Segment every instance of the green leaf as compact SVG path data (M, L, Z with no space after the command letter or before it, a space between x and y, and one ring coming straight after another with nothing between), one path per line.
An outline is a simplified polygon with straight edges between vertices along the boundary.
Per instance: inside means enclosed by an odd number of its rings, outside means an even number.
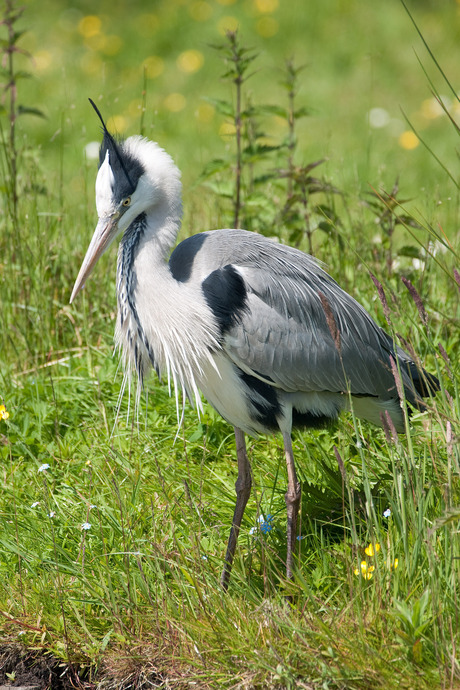
M272 145L251 144L244 148L242 153L244 158L245 162L255 162L263 158L269 154L279 150L283 147L278 145Z
M219 196L226 198L233 199L233 187L231 183L223 181L222 182L204 181L203 185L215 193Z
M19 31L15 31L12 36L10 40L9 39L10 44L16 44L21 37L28 31L26 30L23 30ZM20 17L16 17L16 19L18 18Z
M197 428L189 438L189 442L194 443L202 440L206 432L206 425L202 424L198 424Z
M32 78L32 74L28 72L23 70L18 70L20 71L15 72L13 76L15 81L22 79Z
M288 115L287 109L279 105L273 105L267 104L263 105L257 106L257 111L262 114L276 115L282 118L287 119Z
M217 112L230 118L234 119L234 110L232 104L222 99L206 98L205 100L215 107Z
M405 245L398 250L398 255L413 258L423 258L420 251L417 247L410 245Z
M433 529L436 530L449 524L456 523L460 520L460 507L456 507L449 510L447 510L443 516L435 520L434 524Z
M206 164L203 170L198 181L201 182L218 173L229 169L230 163L222 159L215 159Z
M265 194L257 193L252 193L247 196L245 200L245 205L249 206L267 209L273 209L274 205L273 200Z
M40 109L28 107L20 105L18 107L18 115L23 115L25 114L32 115L46 119L46 116Z
M331 235L333 231L333 228L331 224L326 221L320 221L317 227L327 234Z
M253 180L253 184L255 185L259 185L264 184L273 180L277 180L278 179L278 175L277 171L273 171L271 172L267 172L260 175L255 176Z
M309 116L311 111L307 108L306 107L302 107L294 111L294 118L297 119Z

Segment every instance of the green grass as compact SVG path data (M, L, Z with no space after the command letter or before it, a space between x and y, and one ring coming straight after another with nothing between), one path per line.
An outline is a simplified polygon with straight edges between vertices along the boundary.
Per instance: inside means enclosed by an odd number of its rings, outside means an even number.
M302 4L187 2L132 3L129 10L101 2L101 33L113 38L88 44L76 26L95 9L83 1L59 14L57 26L47 20L60 4L29 2L21 26L33 27L19 42L36 57L35 67L18 55L18 65L33 71L33 79L18 82L19 102L45 111L47 120L24 115L18 119L19 185L18 227L12 227L6 149L2 149L2 216L0 222L0 398L10 417L0 421L0 632L2 644L19 643L72 663L97 666L106 687L146 687L149 679L161 687L348 688L458 688L460 546L458 538L460 472L458 280L458 189L423 145L404 150L391 126L374 130L365 123L369 109L381 106L403 123L400 107L456 180L458 135L446 116L423 118L431 88L414 52L413 45L441 94L448 89L401 5L328 2ZM234 162L233 142L218 135L225 117L203 106L204 98L231 100L230 86L219 78L224 70L219 54L207 44L223 42L218 23L230 15L239 18L243 42L260 53L244 96L256 104L284 104L287 92L278 84L286 57L308 66L300 75L297 103L312 112L297 123L297 165L330 157L319 170L342 194L314 197L335 209L334 231L312 233L313 249L335 278L387 329L406 338L428 369L440 377L442 387L425 415L414 414L406 433L397 438L345 415L336 429L295 436L294 446L303 493L296 579L284 581L286 475L280 438L263 438L249 443L255 486L245 514L229 593L223 597L219 580L235 498L236 461L232 431L207 404L201 420L188 408L178 436L175 403L153 377L137 423L125 397L116 420L121 374L111 352L115 312L114 251L105 257L75 305L67 302L95 222L94 193L95 162L84 160L84 145L100 138L99 125L85 98L104 96L99 103L105 117L118 115L121 133L137 133L141 127L142 61L153 54L163 59L163 72L147 82L144 131L171 152L184 172L186 212L182 236L230 222L231 203L198 183L202 169L214 158ZM415 20L447 75L456 74L456 7L438 8L428 2L413 8ZM275 228L286 182L271 178L258 191L273 202L256 211L244 209L249 222ZM389 231L385 200L372 211L369 191L390 192L399 177L400 223ZM199 50L205 60L198 72L181 72L176 59L186 50ZM272 115L259 118L270 143L286 136L286 126ZM380 280L389 304L390 326L369 272ZM284 150L254 164L262 168L286 165ZM182 111L167 110L171 92L184 96ZM151 15L151 35L138 39L144 13ZM265 534L258 528L258 517L271 515L273 529ZM421 297L418 306L400 278L409 278ZM232 188L230 170L212 180ZM381 549L371 557L364 549L379 543ZM428 314L427 328L421 320L420 302ZM7 114L1 114L2 130L8 131ZM275 233L288 240L292 228Z

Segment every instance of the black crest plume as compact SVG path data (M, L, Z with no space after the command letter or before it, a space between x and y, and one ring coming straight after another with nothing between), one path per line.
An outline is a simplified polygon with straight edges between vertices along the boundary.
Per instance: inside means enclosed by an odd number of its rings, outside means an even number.
M127 179L129 186L134 189L135 186L132 181L127 169L118 145L114 137L110 133L107 128L103 118L98 108L94 102L90 97L88 100L95 111L97 115L101 122L104 135L104 137L107 141L107 147L109 150L113 150L124 173Z

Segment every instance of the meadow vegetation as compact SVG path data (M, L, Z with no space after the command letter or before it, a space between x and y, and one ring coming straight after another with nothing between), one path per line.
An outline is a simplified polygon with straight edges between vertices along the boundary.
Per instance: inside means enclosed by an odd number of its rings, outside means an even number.
M13 649L59 660L53 688L72 683L110 688L459 688L460 474L458 143L460 110L454 67L458 62L458 3L407 3L415 25L403 4L335 0L283 3L273 0L173 0L122 5L79 1L64 9L57 0L30 0L23 13L10 1L3 3L0 135L0 458L0 659L14 659ZM206 403L201 419L188 407L179 433L174 401L153 376L137 419L126 395L118 400L122 377L111 349L116 305L114 250L104 257L78 301L70 307L69 295L95 224L94 185L99 125L86 100L94 97L112 130L124 135L141 132L165 146L183 171L185 214L182 237L204 229L239 225L311 251L374 318L441 380L441 389L425 413L408 415L405 435L373 427L347 415L336 428L295 435L294 449L303 490L295 581L284 581L286 479L281 439L274 437L249 442L255 485L245 514L229 592L224 597L219 580L235 497L236 462L232 430ZM0 667L0 681L15 680L14 665Z

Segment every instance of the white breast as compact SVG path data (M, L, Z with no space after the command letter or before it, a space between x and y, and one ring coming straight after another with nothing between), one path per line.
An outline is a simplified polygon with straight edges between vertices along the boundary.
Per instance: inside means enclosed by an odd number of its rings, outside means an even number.
M207 378L203 373L214 370L213 353L220 349L218 338L218 327L204 300L200 287L176 281L171 275L167 266L156 266L153 272L146 252L140 252L136 257L133 268L136 277L133 286L131 301L135 308L134 312L127 299L119 303L119 310L116 333L116 342L121 347L124 367L129 378L131 372L136 371L140 379L144 379L151 367L155 366L160 376L168 380L170 388L174 387L178 411L180 394L185 395L196 407L201 408L200 383Z

